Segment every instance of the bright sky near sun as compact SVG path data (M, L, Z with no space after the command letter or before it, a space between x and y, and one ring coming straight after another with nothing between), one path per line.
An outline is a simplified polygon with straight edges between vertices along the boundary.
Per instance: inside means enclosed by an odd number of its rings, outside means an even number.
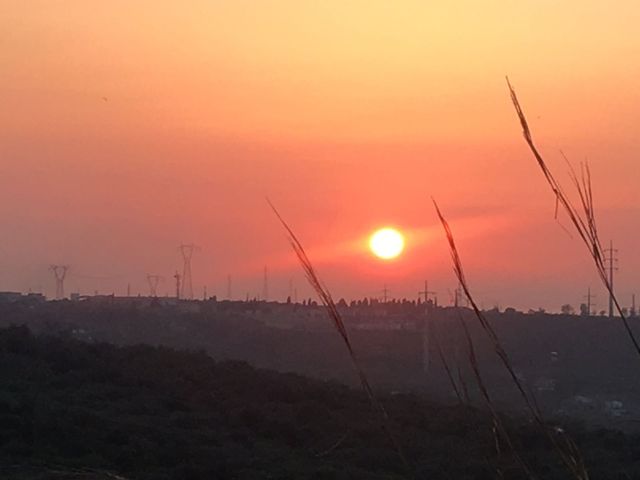
M590 161L603 240L613 238L620 250L619 289L628 304L640 264L635 243L640 200L636 193L639 140L636 127L640 105L640 3L635 1L398 1L162 1L0 0L0 217L0 290L53 291L49 263L71 264L68 291L125 293L127 283L144 294L147 273L171 276L180 265L177 245L192 241L202 248L194 257L194 284L224 297L227 275L232 275L236 298L260 293L263 267L268 264L274 297L285 298L292 277L301 295L310 296L281 229L263 198L268 195L295 230L335 297L376 296L386 283L393 295L414 298L426 278L446 304L455 285L446 245L429 198L435 197L457 236L470 283L486 305L558 309L562 303L579 304L588 286L600 286L583 249L553 219L554 201L523 142L503 77L508 74L519 94L539 146L561 178L567 178L560 148L575 162ZM406 251L391 263L376 259L366 247L371 232L391 223L406 235Z

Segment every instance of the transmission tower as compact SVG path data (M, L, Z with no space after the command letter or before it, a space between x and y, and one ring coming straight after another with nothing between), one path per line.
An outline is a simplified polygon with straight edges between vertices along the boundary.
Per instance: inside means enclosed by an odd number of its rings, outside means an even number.
M194 251L198 248L193 244L183 244L179 246L179 250L183 258L183 267L182 282L180 294L180 298L193 299L192 271L191 266L191 262Z
M609 316L611 319L614 315L614 303L613 299L614 279L614 271L618 271L618 260L617 256L618 250L613 248L613 243L614 242L610 241L610 248L604 250L605 256L605 262L608 262L609 276Z
M147 279L150 291L150 296L153 297L157 297L157 288L159 283L162 279L163 278L159 275L155 275L148 274Z
M428 282L429 281L425 280L424 285L424 291L420 291L419 290L418 295L424 295L425 303L428 303L429 299L429 295L432 294L435 296L438 292L430 291L429 292L428 286Z
M64 281L69 268L68 266L64 265L51 265L50 269L53 273L55 279L56 285L56 299L60 300L64 298Z

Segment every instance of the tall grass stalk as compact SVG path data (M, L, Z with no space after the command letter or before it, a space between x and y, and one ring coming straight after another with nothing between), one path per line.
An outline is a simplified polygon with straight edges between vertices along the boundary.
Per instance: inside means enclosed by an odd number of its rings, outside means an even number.
M624 327L636 351L640 356L640 345L616 296L606 271L604 250L600 241L596 221L590 170L587 164L581 164L580 177L570 165L570 176L579 197L580 206L576 207L566 194L561 185L552 173L534 143L528 123L513 86L506 78L512 102L518 116L522 129L524 138L539 166L556 199L556 216L558 204L562 206L593 260L598 275L612 299L616 309L621 317Z
M455 274L472 309L482 328L486 333L492 344L495 352L508 373L524 401L527 408L535 422L547 437L567 468L577 480L588 480L589 476L577 447L569 438L561 438L566 434L547 426L537 406L525 389L514 369L507 353L503 347L495 331L473 298L465 276L461 260L455 242L453 234L448 223L441 212L435 200L433 200L436 211L447 237Z
M378 413L382 421L383 427L394 447L405 469L413 476L411 468L401 446L392 430L389 416L383 405L376 396L354 349L343 320L327 287L323 284L296 235L284 220L270 200L266 199L270 206L287 233L289 242L297 257L305 273L306 278L318 296L334 326L341 337L346 347L352 363L358 375L361 385L367 396L374 411Z
M465 403L451 371L449 364L445 356L435 329L433 329L431 333L440 359L449 381L454 392L460 405L468 405L469 402ZM459 370L458 368L458 373L460 373Z
M500 418L481 374L479 365L475 351L473 340L464 318L460 314L459 319L464 333L467 345L468 358L479 390L492 417L494 426L493 430L496 452L499 458L501 454L499 439L501 437L509 448L517 462L521 467L530 479L536 478L528 466L516 450L509 434Z

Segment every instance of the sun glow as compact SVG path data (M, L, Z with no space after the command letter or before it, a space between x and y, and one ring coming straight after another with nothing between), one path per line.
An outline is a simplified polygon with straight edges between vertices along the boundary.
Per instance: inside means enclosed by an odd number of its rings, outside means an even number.
M399 256L404 249L405 243L404 237L398 230L386 227L378 230L371 235L369 242L369 246L372 252L378 257L386 260L393 259Z

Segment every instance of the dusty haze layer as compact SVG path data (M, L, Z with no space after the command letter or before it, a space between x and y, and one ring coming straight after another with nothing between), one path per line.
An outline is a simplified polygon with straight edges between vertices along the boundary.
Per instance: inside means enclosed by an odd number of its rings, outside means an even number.
M267 194L293 226L337 297L377 296L386 282L393 296L415 298L426 277L444 304L455 285L443 239L429 197L436 197L455 231L471 285L485 305L557 308L564 303L579 304L589 285L599 294L598 309L606 307L605 298L582 247L553 220L554 202L523 142L503 78L507 73L517 88L540 147L563 179L566 171L560 148L576 163L588 159L592 169L602 238L618 246L621 270L616 280L621 298L629 304L640 262L635 247L640 202L636 193L640 62L639 3L625 0L611 6L595 1L382 2L216 1L61 2L0 0L0 219L0 290L55 291L48 264L71 264L67 291L112 293L147 292L146 273L165 275L160 292L173 291L171 275L181 266L177 245L192 241L202 248L194 257L194 289L225 297L230 273L234 298L261 294L263 265L268 265L271 298L285 298L291 278L300 298L310 295L281 231L264 201ZM376 260L365 250L365 238L374 228L391 224L408 232L407 253L395 263Z

